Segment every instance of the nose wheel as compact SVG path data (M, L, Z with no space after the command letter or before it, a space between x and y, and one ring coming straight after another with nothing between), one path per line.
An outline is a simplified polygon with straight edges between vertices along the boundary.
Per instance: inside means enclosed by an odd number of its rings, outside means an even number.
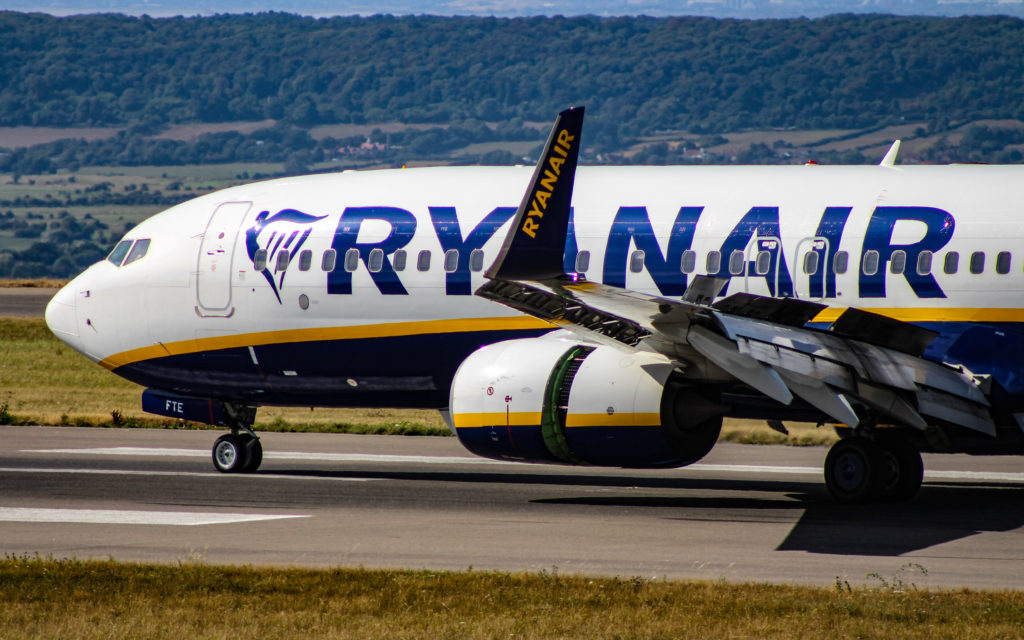
M855 436L842 439L832 446L825 460L824 471L826 486L836 500L845 503L861 503L877 501L905 501L911 499L919 489L923 478L923 464L919 451L902 441L877 442L863 437Z
M258 469L263 459L263 449L260 441L252 429L255 419L256 407L243 407L225 404L225 417L232 432L217 438L212 449L212 460L215 468L222 473L252 473Z
M257 470L262 461L263 454L261 442L255 435L247 433L226 434L217 439L213 446L212 457L215 468L222 473L251 473Z

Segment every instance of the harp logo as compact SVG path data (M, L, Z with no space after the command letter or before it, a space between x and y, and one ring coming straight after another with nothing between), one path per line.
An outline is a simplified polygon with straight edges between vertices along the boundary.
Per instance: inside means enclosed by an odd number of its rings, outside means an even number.
M254 225L246 230L246 246L248 257L268 282L279 303L281 303L280 291L287 272L287 262L298 253L312 232L312 224L328 216L316 216L291 209L284 209L272 215L266 210L257 215ZM284 268L277 269L279 260L285 262ZM282 252L287 252L287 258L282 258Z

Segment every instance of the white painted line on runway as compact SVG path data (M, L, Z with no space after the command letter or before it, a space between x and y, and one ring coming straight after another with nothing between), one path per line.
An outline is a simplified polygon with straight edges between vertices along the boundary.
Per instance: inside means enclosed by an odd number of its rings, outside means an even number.
M108 475L159 477L185 477L208 478L282 479L291 480L316 480L350 482L371 482L379 479L373 478L356 478L329 476L303 476L267 473L245 474L238 475L215 472L144 471L138 470L103 469L45 468L0 467L0 473L31 473L54 474Z
M124 510L97 510L46 508L10 508L0 507L0 521L5 522L36 523L111 524L179 526L191 526L239 523L312 517L307 515L220 513L198 512L167 512Z
M437 456L314 452L276 452L264 452L264 460L289 460L339 462L365 462L443 464L489 464L518 465L522 463L500 461L468 456ZM22 450L23 453L65 454L146 457L193 457L210 458L209 450L193 449L123 447L106 448L62 449L44 449Z
M451 465L499 465L523 467L523 463L512 461L500 461L468 456L441 456L308 452L279 452L267 452L264 459L322 462L350 462ZM25 453L95 455L145 457L210 457L209 451L200 449L149 448L133 447L21 450ZM689 472L735 473L758 475L811 475L821 477L823 472L821 467L698 463L677 470L684 473ZM927 481L1024 482L1024 472L926 470L924 476ZM221 477L220 473L134 472L103 471L106 473L118 473L148 475L183 475ZM245 477L297 477L269 474L245 475Z
M762 474L786 474L823 476L823 469L818 467L775 466L759 465L741 465L707 464L697 463L681 469L699 471ZM927 480L949 481L956 480L1024 482L1024 472L965 471L926 470L923 477Z

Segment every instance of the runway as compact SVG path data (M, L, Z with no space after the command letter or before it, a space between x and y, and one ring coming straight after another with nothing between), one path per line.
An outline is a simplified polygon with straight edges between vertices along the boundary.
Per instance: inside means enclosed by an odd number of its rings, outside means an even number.
M646 471L553 467L492 462L469 456L453 438L300 434L262 434L266 457L260 472L250 476L224 476L213 471L208 453L217 432L27 427L0 427L0 553L139 561L332 567L336 566L547 571L607 575L822 584L880 585L875 573L890 581L897 575L919 586L1022 588L1024 552L1024 474L1017 458L926 455L926 483L915 502L895 505L839 506L828 498L819 470L827 449L720 444L702 463L685 469Z
M59 289L53 288L14 287L10 288L0 286L0 317L43 317L46 305Z

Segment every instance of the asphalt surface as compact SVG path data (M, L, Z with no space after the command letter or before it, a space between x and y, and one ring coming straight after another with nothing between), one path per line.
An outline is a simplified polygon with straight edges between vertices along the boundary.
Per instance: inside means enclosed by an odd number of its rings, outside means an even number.
M53 288L0 288L0 317L43 317L48 302L59 289Z
M650 471L587 469L488 462L471 456L452 438L264 433L265 461L257 475L233 476L214 473L208 455L217 432L21 427L0 427L0 553L165 562L197 561L220 564L522 570L607 575L822 584L879 585L896 577L923 587L1024 587L1024 475L1017 457L926 456L926 484L913 503L843 507L830 500L819 475L826 449L721 444L700 464L686 469Z

